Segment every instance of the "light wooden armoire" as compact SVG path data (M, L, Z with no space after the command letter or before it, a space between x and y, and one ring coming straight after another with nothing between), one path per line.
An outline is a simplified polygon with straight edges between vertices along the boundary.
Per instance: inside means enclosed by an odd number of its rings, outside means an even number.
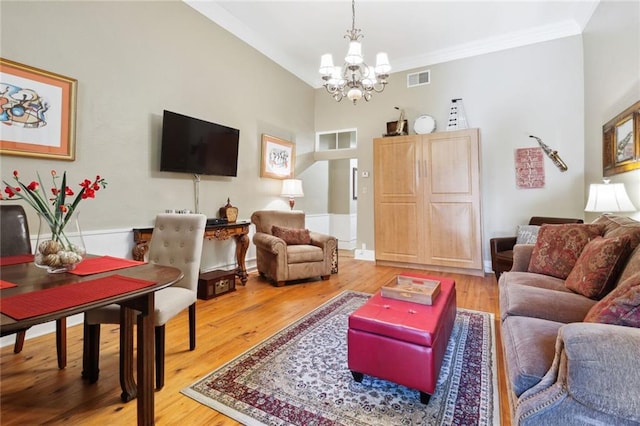
M375 231L375 257L377 263L483 276L482 251L479 137L479 129L462 130L415 135L378 138L374 139L374 209Z

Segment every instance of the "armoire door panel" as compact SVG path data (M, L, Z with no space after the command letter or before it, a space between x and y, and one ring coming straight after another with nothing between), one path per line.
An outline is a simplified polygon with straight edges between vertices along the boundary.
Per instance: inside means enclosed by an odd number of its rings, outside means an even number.
M376 258L382 260L412 262L416 262L421 256L419 235L415 232L416 224L421 222L418 205L407 203L397 203L381 203L377 205L375 213L376 231L375 237L376 249Z
M466 203L430 203L429 208L429 215L431 235L429 242L432 261L436 261L440 264L443 262L469 262L473 260L474 250L473 244L475 234L473 205Z
M470 151L471 149L471 142L469 137L455 137L457 138L445 139L441 138L429 139L428 146L430 157L428 174L429 174L430 193L435 195L440 194L461 194L468 195L472 193L473 189L473 163L473 156Z
M395 199L400 199L404 197L416 197L419 191L418 186L418 153L419 145L410 140L400 140L393 143L384 143L388 141L376 144L375 161L375 170L384 170L384 176L374 176L375 182L375 194L379 197L392 197Z

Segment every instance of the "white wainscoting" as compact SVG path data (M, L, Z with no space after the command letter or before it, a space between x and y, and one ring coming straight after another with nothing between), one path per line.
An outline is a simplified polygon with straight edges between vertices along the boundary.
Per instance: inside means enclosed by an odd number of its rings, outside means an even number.
M310 214L306 216L306 227L312 231L335 236L338 240L338 248L349 250L356 248L357 232L357 214Z

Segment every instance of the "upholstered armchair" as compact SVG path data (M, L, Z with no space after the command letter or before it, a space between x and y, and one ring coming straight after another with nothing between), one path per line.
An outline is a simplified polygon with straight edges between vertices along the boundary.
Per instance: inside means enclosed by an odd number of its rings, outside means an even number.
M265 210L254 212L251 217L251 221L256 227L256 232L253 238L257 251L257 268L261 276L270 279L278 286L283 286L287 281L318 277L327 280L332 272L333 257L337 255L337 238L305 229L305 213L300 211L285 211Z
M537 228L543 224L583 223L582 219L568 218L540 217L533 216L530 220L528 225L518 227L517 236L499 237L490 239L490 249L492 264L492 268L498 280L502 273L511 270L513 263L513 249L516 244L526 243L534 243L537 235L537 229L534 236L531 229Z

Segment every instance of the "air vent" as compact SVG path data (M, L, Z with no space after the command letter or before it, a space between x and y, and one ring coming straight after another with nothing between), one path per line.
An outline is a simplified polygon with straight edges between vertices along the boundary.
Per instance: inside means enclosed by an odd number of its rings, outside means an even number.
M425 70L414 73L407 74L407 87L414 87L423 85L430 84L430 70Z

